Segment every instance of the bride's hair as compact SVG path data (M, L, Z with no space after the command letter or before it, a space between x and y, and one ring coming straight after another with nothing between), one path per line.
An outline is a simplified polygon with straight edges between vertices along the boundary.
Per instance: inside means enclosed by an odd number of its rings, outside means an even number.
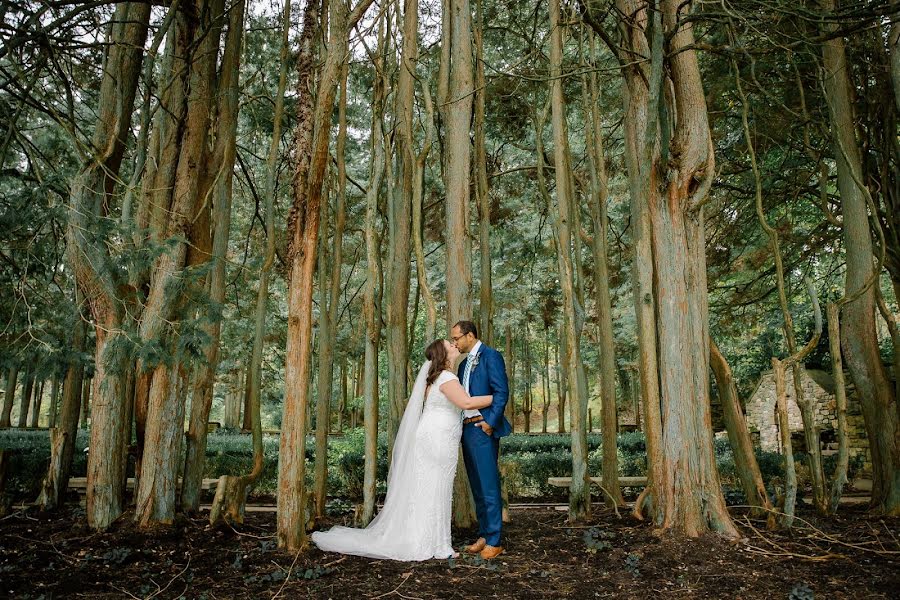
M448 360L448 356L444 340L438 339L429 344L425 352L426 359L431 361L426 380L428 386L433 384L442 371L446 369Z

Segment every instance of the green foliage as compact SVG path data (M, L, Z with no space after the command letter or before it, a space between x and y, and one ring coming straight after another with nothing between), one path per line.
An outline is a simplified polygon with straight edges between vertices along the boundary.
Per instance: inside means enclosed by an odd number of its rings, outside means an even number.
M598 527L591 527L583 532L582 538L589 553L594 554L612 549L611 540L616 538L615 532L602 529Z
M811 588L806 583L797 583L792 589L789 595L789 600L814 600L815 595Z
M511 500L565 499L566 489L548 485L547 478L571 476L570 437L565 434L529 435L512 434L501 441L501 464ZM330 436L328 442L328 490L331 497L327 509L329 514L340 515L352 510L350 503L362 499L365 433L361 427L339 436ZM36 495L49 463L49 439L47 431L0 429L0 448L14 449L8 486L11 491L28 496ZM253 467L251 435L221 431L209 434L204 478L247 474ZM646 453L644 437L639 431L618 435L617 450L620 476L642 476L646 474ZM728 504L742 504L746 502L737 476L729 443L724 439L716 439L714 448L717 467ZM274 495L276 490L279 438L278 434L267 434L263 436L264 466L262 474L252 493L256 497ZM768 485L783 478L783 459L780 454L756 449L756 457L764 480ZM381 431L378 442L377 469L377 494L385 493L388 470L386 434ZM88 432L79 429L72 472L73 478L86 475ZM599 474L602 466L601 436L591 433L588 437L590 473ZM314 440L311 435L307 440L305 457L307 486L313 485ZM848 475L851 481L863 465L863 457L851 457ZM832 477L836 464L836 456L826 456L823 461L827 478ZM797 453L795 460L801 465L806 457ZM625 489L626 494L639 491Z

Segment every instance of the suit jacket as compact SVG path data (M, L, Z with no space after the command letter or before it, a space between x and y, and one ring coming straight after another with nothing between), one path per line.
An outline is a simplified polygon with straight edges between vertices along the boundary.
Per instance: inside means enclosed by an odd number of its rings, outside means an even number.
M496 350L482 343L478 353L478 360L470 373L469 392L471 396L493 395L492 405L479 410L485 420L493 429L492 437L499 438L509 435L513 429L503 414L509 397L509 389L504 360L501 354ZM472 359L471 354L461 364L458 370L458 375L460 382L464 382L464 375L467 363Z

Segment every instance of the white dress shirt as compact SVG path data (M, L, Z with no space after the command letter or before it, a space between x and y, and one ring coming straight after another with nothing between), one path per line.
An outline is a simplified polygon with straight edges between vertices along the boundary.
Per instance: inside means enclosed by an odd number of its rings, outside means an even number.
M469 393L469 385L472 372L473 369L469 368L468 364L470 364L474 358L479 353L482 344L479 339L468 354L468 363L466 368L469 370L467 378L464 368L464 379L462 383L466 393ZM464 418L469 418L482 415L478 409L470 409L464 411Z

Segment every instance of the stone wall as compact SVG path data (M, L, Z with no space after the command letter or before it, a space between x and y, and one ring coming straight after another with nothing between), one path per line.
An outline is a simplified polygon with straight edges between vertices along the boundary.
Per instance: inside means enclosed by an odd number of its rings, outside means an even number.
M813 400L816 425L819 429L824 455L836 454L837 424L833 380L830 374L822 370L804 369L803 394ZM746 403L745 412L751 434L758 434L759 444L763 450L781 452L781 443L775 413L775 385L773 373L768 371L763 373L756 389ZM867 439L862 415L852 384L847 383L849 456L863 455L863 471L871 472L871 465ZM786 384L789 424L792 434L803 432L802 417L794 396L793 375L790 369L786 372ZM802 439L802 436L792 436L793 440ZM846 380L850 381L848 373Z

